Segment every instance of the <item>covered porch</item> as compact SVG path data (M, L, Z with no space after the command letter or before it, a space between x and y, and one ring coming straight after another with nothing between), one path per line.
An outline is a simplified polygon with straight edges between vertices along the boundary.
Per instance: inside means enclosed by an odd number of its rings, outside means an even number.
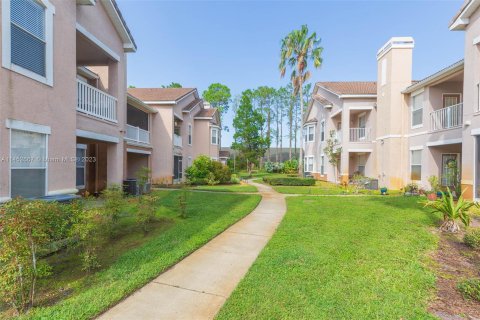
M437 176L439 182L442 187L449 187L451 188L459 184L461 173L462 145L463 143L452 143L454 144L432 145L428 146L427 158L426 165L427 163L426 174L424 175L425 183L430 187L431 187L427 179L431 176Z

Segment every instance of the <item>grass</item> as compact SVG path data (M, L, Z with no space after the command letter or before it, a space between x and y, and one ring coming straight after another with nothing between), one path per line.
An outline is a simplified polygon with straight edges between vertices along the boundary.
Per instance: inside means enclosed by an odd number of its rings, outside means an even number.
M344 198L339 202L328 198L296 197L287 199L288 211L279 228L249 271L218 314L216 319L436 319L427 312L428 301L433 295L435 276L427 267L429 253L437 247L438 238L430 229L440 218L424 211L414 198L396 197L366 197Z
M148 282L220 233L228 227L252 211L260 201L260 195L242 195L188 192L187 219L179 219L178 196L181 191L156 191L161 198L157 213L159 219L158 224L146 237L139 231L131 230L105 246L101 254L102 270L89 275L81 271L78 260L71 254L65 253L65 257L50 258L53 266L54 276L47 280L52 286L48 289L58 291L51 293L64 296L51 306L37 307L21 318L28 319L91 319ZM127 218L124 222L124 230L132 227Z
M198 186L194 187L194 190L215 191L220 192L256 192L258 191L256 187L252 185L244 184L236 184L232 185L218 185L210 186L206 185Z

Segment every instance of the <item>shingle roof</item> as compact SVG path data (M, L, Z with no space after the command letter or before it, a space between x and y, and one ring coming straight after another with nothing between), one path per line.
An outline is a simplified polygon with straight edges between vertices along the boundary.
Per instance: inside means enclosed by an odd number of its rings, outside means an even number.
M183 112L188 112L192 111L195 107L196 106L204 100L201 99L196 99L183 108Z
M341 82L317 82L318 86L326 89L338 95L362 95L367 94L372 95L377 93L377 82L359 81L343 81Z
M190 93L196 90L195 88L129 88L127 92L145 102L146 101L176 101Z
M333 103L328 100L324 97L319 94L315 94L313 97L313 98L324 106L327 105L333 105Z
M305 124L314 123L318 122L317 118L314 118L310 119L306 121L305 120Z
M195 118L212 118L217 110L216 108L209 108L207 109L201 109L195 116Z

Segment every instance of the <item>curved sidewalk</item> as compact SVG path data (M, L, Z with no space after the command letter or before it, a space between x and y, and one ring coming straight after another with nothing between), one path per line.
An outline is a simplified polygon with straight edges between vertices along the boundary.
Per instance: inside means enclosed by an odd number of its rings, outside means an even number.
M219 235L130 296L100 316L99 319L212 319L220 309L226 300L246 273L275 231L286 211L285 196L276 192L271 187L261 184L251 183L256 186L262 196L262 200L254 211L227 229Z

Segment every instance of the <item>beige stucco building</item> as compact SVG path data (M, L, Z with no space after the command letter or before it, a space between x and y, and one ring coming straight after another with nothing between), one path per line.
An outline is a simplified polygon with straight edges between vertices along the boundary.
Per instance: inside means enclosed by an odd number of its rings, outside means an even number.
M215 160L219 160L219 156L221 141L221 131L220 116L216 108L212 108L200 98L197 90L190 88L129 88L129 93L157 112L153 118L151 135L153 148L151 157L152 171L152 182L161 184L178 182L183 179L185 169L192 164L193 160L200 155L206 155Z
M311 173L315 178L331 181L348 181L354 174L359 173L378 180L379 186L398 189L413 181L425 189L430 188L428 177L436 175L444 186L452 186L452 164L457 167L458 172L463 172L462 181L465 185L465 149L464 125L471 121L471 114L463 111L464 89L464 61L459 61L420 81L413 81L412 76L412 60L414 45L413 37L393 37L377 51L377 82L318 82L315 87L306 117L305 131L305 171ZM336 173L324 152L325 144L330 132L334 132L337 144L341 151L339 165ZM308 136L309 130L313 130L318 139Z

